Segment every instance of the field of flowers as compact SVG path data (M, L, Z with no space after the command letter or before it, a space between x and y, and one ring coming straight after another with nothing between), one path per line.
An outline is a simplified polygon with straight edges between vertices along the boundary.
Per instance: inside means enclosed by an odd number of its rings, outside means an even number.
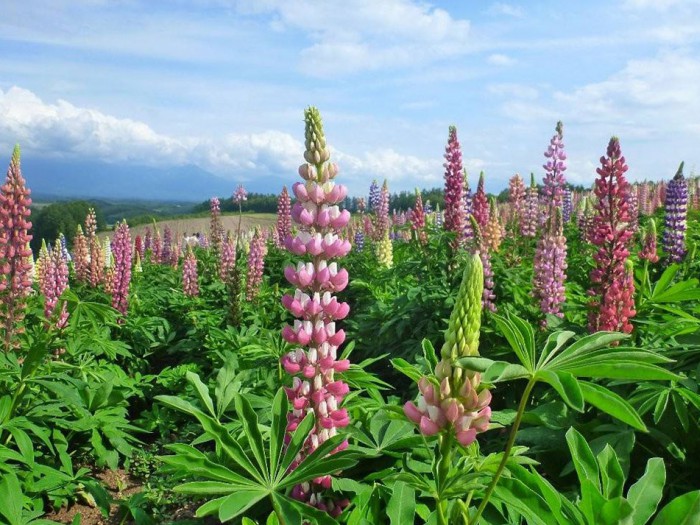
M506 203L486 197L483 173L474 192L468 185L456 128L450 126L445 154L445 188L443 209L423 201L418 190L412 210L389 210L389 186L374 182L351 216L339 168L332 162L317 109L305 111L305 154L298 173L280 193L277 225L267 228L224 227L218 198L212 198L210 224L196 235L151 227L134 234L123 221L108 235L98 233L92 210L68 247L65 237L46 239L36 258L29 248L31 195L21 174L19 149L14 150L0 202L0 525L107 523L378 524L692 525L700 523L700 255L700 178L684 178L683 163L671 180L630 184L620 141L614 136L604 148L592 190L578 193L567 186L564 129L559 122L545 153L542 185L512 177ZM232 199L240 205L247 193L239 186Z

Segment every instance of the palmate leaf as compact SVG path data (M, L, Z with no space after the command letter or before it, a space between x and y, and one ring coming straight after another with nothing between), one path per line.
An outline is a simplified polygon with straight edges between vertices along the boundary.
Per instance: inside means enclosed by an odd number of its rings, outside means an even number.
M606 388L597 384L583 381L579 381L578 383L583 395L584 400L588 403L636 429L645 432L649 431L648 430L641 417L629 403L617 394Z

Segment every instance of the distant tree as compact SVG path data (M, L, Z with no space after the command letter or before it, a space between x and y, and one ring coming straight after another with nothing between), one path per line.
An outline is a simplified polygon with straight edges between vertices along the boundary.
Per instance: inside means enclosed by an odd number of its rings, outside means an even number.
M60 233L64 234L70 246L79 224L83 224L89 208L94 206L96 213L98 231L106 228L106 221L100 208L89 202L79 201L56 202L40 209L37 214L32 214L32 232L33 238L31 242L32 250L37 253L41 245L42 239L46 239L47 243L54 243Z

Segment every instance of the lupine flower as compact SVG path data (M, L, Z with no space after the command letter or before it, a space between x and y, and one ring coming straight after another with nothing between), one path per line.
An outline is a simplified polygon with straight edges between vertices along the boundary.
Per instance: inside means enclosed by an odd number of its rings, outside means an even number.
M25 299L31 290L32 282L30 275L31 266L27 263L27 257L32 255L27 243L33 238L28 232L32 225L29 219L31 212L29 207L31 203L30 193L21 174L19 146L15 146L8 170L5 182L0 189L0 322L4 330L3 347L6 353L18 345L15 337L24 330L20 325L24 317Z
M562 218L564 223L568 223L571 219L573 208L572 195L572 191L568 188L564 188L563 199L562 214Z
M485 192L484 183L484 173L481 171L476 193L474 197L472 206L473 210L473 215L479 227L483 230L488 222L490 213L489 208L489 204L487 196Z
M140 254L142 258L145 256L146 252L147 252L152 249L152 244L153 240L151 228L146 226L143 247L143 252Z
M264 258L266 254L266 244L263 236L259 229L256 229L250 245L250 250L248 254L248 270L246 286L246 296L247 300L251 301L258 295L260 286L262 282L264 267Z
M104 266L106 269L111 267L113 261L111 245L110 239L106 236L103 241Z
M473 239L474 234L473 233L471 222L468 218L472 215L473 209L473 199L468 179L468 175L466 169L463 169L464 189L464 225L462 237L465 243L470 243Z
M634 304L634 282L629 278L626 263L629 253L627 246L633 234L629 226L629 208L628 199L631 188L624 175L628 168L622 155L618 138L612 137L607 148L607 157L601 157L601 167L596 170L599 176L595 183L595 193L598 199L590 233L590 242L599 247L598 251L594 256L596 266L591 272L590 276L592 287L589 292L593 299L590 305L589 328L590 332L605 331L619 331L630 333L633 328L629 320L635 315Z
M663 237L663 248L667 256L669 263L678 263L682 261L686 253L685 243L687 215L688 193L688 186L683 174L683 168L684 164L682 161L677 172L677 173L668 185L665 202L665 227Z
M649 187L646 181L637 185L637 198L639 209L640 214L645 216L651 215L651 203L649 197Z
M166 225L164 227L162 245L162 249L160 258L160 262L167 264L171 263L172 259L172 231L170 227Z
M483 233L484 243L490 252L497 252L499 249L502 241L503 233L503 229L500 222L498 207L495 198L491 199L489 220L484 228Z
M567 250L566 239L563 234L562 219L562 209L552 206L553 213L548 221L544 232L537 244L534 261L533 295L539 304L540 310L544 315L552 314L562 318L561 306L565 300L565 284L567 264L566 260ZM542 327L546 329L546 320L542 320Z
M376 179L372 181L370 187L368 200L369 206L369 211L376 213L380 203L380 189Z
M512 219L522 232L522 225L525 219L526 191L524 182L521 176L516 173L509 181L509 201L512 211Z
M649 220L646 230L642 232L642 250L637 254L641 260L646 260L652 263L658 262L659 258L657 251L657 233L655 221L653 218Z
M104 254L99 239L96 234L97 223L96 218L96 213L94 208L89 208L85 221L85 230L89 252L89 274L88 281L91 287L95 288L103 282L104 274Z
M236 256L235 241L229 231L226 239L222 245L219 263L219 276L222 281L226 283L230 277L232 269L236 263Z
M244 188L243 185L239 185L234 193L232 197L233 202L239 204L239 206L242 202L247 200L247 192Z
M561 208L563 204L564 190L566 182L564 172L567 168L565 163L566 155L564 151L563 134L563 125L560 120L556 126L555 133L551 140L547 150L544 154L547 160L543 167L545 171L543 190L543 196L545 200L546 209L550 209L552 206Z
M277 246L282 249L284 241L291 234L291 199L286 186L283 186L283 189L278 198L277 227L278 239Z
M67 241L65 235L62 233L60 233L57 243L60 247L60 251L61 255L67 264L71 262L71 257L67 247Z
M220 200L216 197L212 197L210 200L210 233L211 245L214 251L218 254L221 248L221 244L224 239L224 229L221 220Z
M337 235L346 227L351 216L344 214L340 222L333 225L321 220L323 208L335 210L347 193L346 188L333 182L338 168L328 161L330 156L326 143L319 113L314 107L305 111L306 129L306 149L304 156L307 162L298 169L304 181L295 183L293 188L298 202L315 218L312 224L306 224L293 215L299 230L294 238L288 238L287 249L297 256L310 256L308 260L285 270L286 279L297 288L293 295L285 295L281 302L297 319L292 326L286 326L282 333L285 340L298 347L282 358L283 368L295 378L287 393L293 408L288 417L288 431L292 432L309 411L315 414L315 426L300 453L300 460L312 452L321 444L349 424L349 417L346 409L340 406L349 389L345 383L335 377L335 373L348 370L349 361L337 359L338 349L345 339L344 331L336 327L336 322L346 317L349 311L347 303L340 302L332 294L344 289L349 281L347 271L338 267L331 259L345 256L351 249L350 243ZM293 488L292 497L329 511L335 517L341 512L344 502L330 502L322 498L322 492L331 486L330 476L326 476ZM339 449L348 446L346 441Z
M192 297L199 295L199 291L197 267L197 260L190 246L188 247L188 251L183 263L182 275L183 287L183 291L187 296Z
M134 251L135 255L138 255L139 259L142 259L144 254L144 245L142 237L139 235L137 235L134 242Z
M445 231L455 232L457 236L455 248L461 243L464 232L465 217L464 184L464 175L462 163L462 155L459 142L457 136L457 131L455 126L449 126L448 140L444 155L445 161L443 165L445 168L445 189L444 193L445 203L444 223L443 224Z
M628 198L629 212L630 219L629 220L629 226L632 231L635 232L639 229L639 210L637 196L637 192L631 187Z
M428 436L445 432L454 433L457 440L462 446L468 446L474 442L478 433L487 431L491 415L491 393L485 389L478 393L480 382L480 374L471 372L466 373L455 365L458 358L478 355L479 336L482 305L481 301L483 285L483 269L478 255L473 254L467 262L456 302L451 314L445 337L445 342L441 350L441 359L432 376L421 378L418 383L420 394L417 405L410 401L404 405L404 413L412 421L418 425L421 433Z
M153 238L151 255L152 259L151 260L155 263L159 263L163 262L163 244L160 232L160 230L156 228L155 233Z
M112 306L124 316L127 316L129 287L131 278L131 270L133 253L130 232L125 220L117 226L113 241L114 271L112 283Z
M364 247L365 237L364 232L360 229L358 229L355 234L354 237L354 246L356 251L362 251Z
M435 218L435 223L436 227L441 228L443 225L443 214L439 207L439 205L436 205Z
M73 243L74 254L73 259L73 263L76 274L78 280L85 283L89 281L90 267L90 259L88 241L83 232L81 225L78 225L76 234Z
M389 223L389 194L387 182L385 180L380 193L379 203L377 209L377 216L374 231L376 238L375 251L378 263L382 266L388 268L392 267L393 263L393 246L390 238Z
M39 251L37 259L35 271L36 281L41 284L45 278L45 272L47 267L50 263L50 252L46 243L45 239L42 239L41 245Z
M417 240L423 245L427 243L427 236L425 230L425 215L420 191L416 188L416 200L411 216L411 228L416 234Z
M137 273L142 273L143 271L141 256L140 256L138 251L135 251L135 255L134 272Z
M431 206L430 200L427 200L425 203L424 208L426 216L427 215L432 213L433 211L432 204Z
M521 234L525 237L535 237L537 228L538 218L539 200L538 189L535 181L534 174L531 174L531 182L530 186L527 190L525 208L523 219L521 223Z
M40 281L40 289L44 297L44 315L48 324L57 314L54 324L60 330L66 326L68 318L68 313L65 300L59 311L58 306L59 298L68 287L68 278L69 272L67 264L61 254L60 245L60 240L57 240L56 246L51 253L46 252L43 265L42 275Z
M364 213L366 210L366 202L364 197L360 197L357 202L357 211L360 213Z

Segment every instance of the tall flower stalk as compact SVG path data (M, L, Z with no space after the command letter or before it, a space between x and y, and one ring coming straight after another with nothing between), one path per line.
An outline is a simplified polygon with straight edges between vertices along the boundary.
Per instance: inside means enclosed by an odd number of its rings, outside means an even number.
M676 174L668 185L665 198L665 227L663 237L663 248L669 263L680 263L686 255L685 241L687 224L688 186L687 182L683 175L683 168L684 164L682 161Z
M182 271L183 291L186 296L193 297L199 295L198 275L197 268L197 260L190 246L188 247L186 255L184 259Z
M521 176L516 173L509 181L509 201L511 208L511 222L514 226L514 231L521 230L525 217L524 215L526 202L526 189L525 184Z
M531 174L531 181L530 186L527 190L526 195L525 208L522 221L520 225L521 229L521 234L525 237L535 237L536 235L538 219L539 195L538 189L535 181L534 174Z
M248 265L248 269L246 285L246 298L249 302L258 296L263 277L264 267L264 259L267 251L265 239L260 230L256 228L255 232L251 241L250 248L247 261Z
M277 217L277 231L278 237L277 246L281 248L284 244L284 240L291 234L291 199L286 186L284 186L278 198Z
M315 426L303 447L300 459L307 455L349 423L348 411L340 406L350 388L334 374L346 371L349 366L349 360L338 360L338 348L345 339L344 330L336 328L336 322L346 317L349 311L347 303L340 302L332 294L342 291L348 284L348 273L331 260L347 255L351 248L350 243L338 235L348 224L351 215L346 210L339 212L338 204L346 197L347 189L333 181L338 171L336 165L331 162L318 110L312 107L305 111L305 163L300 166L299 172L304 181L295 183L293 189L297 199L292 215L299 228L296 235L287 239L286 247L291 253L306 258L295 267L286 267L285 276L296 289L293 295L284 295L282 303L297 319L292 326L286 326L282 333L285 340L298 348L282 357L282 365L289 374L295 376L291 387L286 390L294 410L289 414L287 431L292 432L309 411L315 414ZM324 497L323 492L331 486L330 477L326 476L293 488L292 497L328 511L333 516L340 514L343 505ZM301 220L302 214L293 212L303 207L312 221Z
M560 120L556 126L554 135L551 139L547 150L544 154L547 160L543 166L545 170L543 189L543 194L548 210L552 206L560 208L563 206L565 185L566 181L564 175L566 168L566 153L564 152L563 133L563 124Z
M617 138L612 136L607 148L607 156L600 159L601 167L597 169L598 177L595 182L595 194L598 200L596 204L590 232L590 240L598 249L594 256L596 266L591 272L590 278L592 286L589 292L593 299L590 304L589 329L592 333L598 331L619 331L630 333L633 328L629 320L635 315L634 304L634 284L626 264L629 254L628 245L633 234L629 224L630 220L628 199L631 188L624 175L628 169Z
M456 232L457 237L456 244L461 244L464 233L465 215L464 176L462 161L462 154L457 135L457 130L455 126L449 126L448 140L444 156L445 160L444 164L445 170L445 187L444 196L445 200L444 221L443 226L446 231Z
M472 205L473 215L479 227L483 230L488 222L490 214L489 204L484 185L484 173L481 171L476 193L475 194Z
M125 220L118 225L113 241L114 271L112 281L112 306L124 316L127 316L128 306L129 289L131 278L131 271L133 255L133 250L129 228Z
M18 345L16 338L23 330L20 324L25 315L26 299L32 289L31 266L27 260L32 254L27 245L32 238L28 232L32 225L29 220L31 212L29 207L31 203L30 192L21 173L19 147L15 146L5 182L0 189L0 325L3 331L2 338L3 351L7 353Z
M565 300L565 284L567 264L566 260L567 250L566 239L563 234L563 224L562 209L553 206L553 213L547 222L545 230L537 244L534 262L533 295L539 304L540 310L544 315L552 314L562 318L561 306ZM546 329L546 318L542 323L542 327Z
M411 227L416 235L416 239L421 245L425 245L427 242L427 235L425 229L425 214L421 194L417 187L415 191L416 195L416 198L414 207L411 213Z

